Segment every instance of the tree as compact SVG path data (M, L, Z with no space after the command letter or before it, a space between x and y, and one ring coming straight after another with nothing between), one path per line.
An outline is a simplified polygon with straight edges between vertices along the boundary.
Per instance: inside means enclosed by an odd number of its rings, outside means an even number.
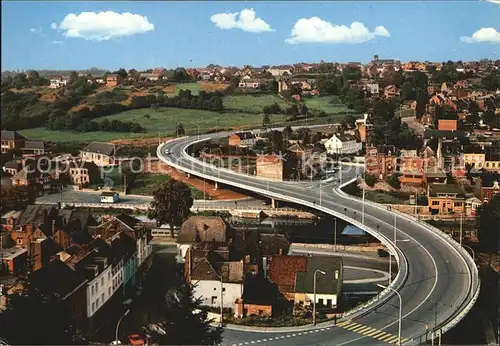
M182 282L167 291L163 305L163 324L165 327L166 334L162 335L156 335L155 338L158 344L181 345L214 345L221 344L223 328L219 327L213 327L209 324L214 321L208 319L208 308L201 305L201 299L193 297L193 286L185 282Z
M371 174L366 174L365 172L364 176L364 180L367 185L371 187L373 187L377 181L377 177L376 176Z
M401 188L401 184L399 179L400 175L399 173L395 173L390 176L389 176L388 180L388 184L395 189L399 190Z
M262 126L266 126L270 124L270 118L269 114L263 114L262 119Z
M341 121L341 125L344 130L347 130L355 127L356 117L353 115L348 113L343 117Z
M182 123L180 123L177 125L176 132L178 136L183 136L185 135L185 131L184 127Z
M69 81L69 85L73 84L74 83L78 80L78 73L76 71L72 71L70 74Z
M180 226L185 219L189 216L193 201L191 191L187 185L182 182L172 179L168 183L164 183L158 186L153 192L153 200L149 209L148 210L148 218L156 220L158 225L168 224L170 227L171 236L174 237L174 227Z
M282 135L285 140L289 140L292 136L293 135L293 131L290 125L289 125L283 129L282 134Z
M30 204L34 203L35 199L35 195L33 190L29 187L25 186L6 186L2 185L1 188L0 202L0 206L2 213L11 210L18 210L26 208Z
M492 252L496 252L498 249L498 241L500 234L500 195L494 195L490 202L484 204L479 208L477 217L479 226L479 240L482 247L485 251Z
M408 82L404 82L401 87L401 99L404 101L410 100L414 100L416 97L416 95L413 84L411 82L407 81Z
M22 293L9 295L8 300L7 309L0 313L1 337L5 339L10 345L59 345L82 344L81 340L77 340L77 335L75 325L68 310L60 303L57 296L45 296L28 282L25 285L25 289ZM30 326L30 331L26 332L26 326Z

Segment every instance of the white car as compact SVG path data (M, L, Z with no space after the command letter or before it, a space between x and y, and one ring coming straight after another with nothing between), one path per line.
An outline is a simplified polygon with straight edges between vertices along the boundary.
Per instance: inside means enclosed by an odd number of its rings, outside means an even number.
M170 153L169 149L165 149L164 153L165 155L169 155Z

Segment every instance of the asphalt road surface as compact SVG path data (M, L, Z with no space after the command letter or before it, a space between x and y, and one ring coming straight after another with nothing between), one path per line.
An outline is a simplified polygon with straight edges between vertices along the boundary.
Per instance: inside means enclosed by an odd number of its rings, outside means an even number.
M419 343L421 336L426 334L426 328L432 329L436 325L452 319L471 297L470 292L471 277L469 265L458 251L454 250L448 241L439 237L420 224L388 211L366 204L364 208L365 213L364 224L376 230L392 240L396 220L397 239L408 240L396 244L408 261L409 268L407 278L399 292L402 297L402 332L403 342ZM319 344L352 345L393 343L397 342L399 302L397 296L392 296L388 302L353 321L348 321L343 324L298 333L281 333L245 332L226 330L224 334L224 343L243 345L251 343L282 344ZM204 167L202 162L186 156L183 152L187 144L197 139L187 138L170 142L159 148L160 159L183 168L208 175L214 179L224 179L235 184L243 184L248 190L261 189L299 199L305 203L315 201L323 206L361 222L362 203L340 195L330 185L309 189L300 184L289 184L282 182L267 182L263 180L226 171ZM227 132L207 136L218 137L227 136ZM344 174L343 181L349 178ZM351 176L357 174L351 170Z

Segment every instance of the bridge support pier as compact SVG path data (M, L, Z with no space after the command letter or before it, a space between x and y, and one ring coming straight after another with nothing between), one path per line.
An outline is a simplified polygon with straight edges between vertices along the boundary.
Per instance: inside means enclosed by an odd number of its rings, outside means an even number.
M215 181L214 189L217 190L218 188L218 183L219 182Z
M187 173L187 178L189 179L191 177L190 173Z
M273 208L277 208L278 204L278 201L273 198L271 200L271 207Z

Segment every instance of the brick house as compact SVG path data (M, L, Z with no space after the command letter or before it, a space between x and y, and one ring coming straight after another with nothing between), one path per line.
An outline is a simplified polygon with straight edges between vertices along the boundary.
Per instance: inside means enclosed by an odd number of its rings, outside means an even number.
M276 311L279 301L279 292L275 284L262 277L256 276L257 277L249 276L245 279L242 297L236 299L234 306L234 317L239 318L250 316L271 317L278 312Z
M255 143L257 140L257 136L251 132L247 131L248 132L237 132L229 136L229 146L244 147L252 147Z
M27 250L27 254L29 263L29 269L35 271L41 268L48 263L51 256L60 249L50 238L56 230L57 214L57 208L53 206L37 205L29 205L25 210L18 214L13 214L2 216L2 227L10 233L11 238L14 242L16 247Z
M365 172L374 175L378 178L385 179L396 171L397 164L396 149L394 146L389 146L381 145L377 147L367 147L366 151L365 160Z
M109 87L115 87L120 83L120 79L118 74L111 74L107 76L106 81L106 86Z
M455 119L438 119L438 130L441 131L457 131L457 120Z
M2 129L0 137L1 143L1 152L6 154L9 150L14 149L21 149L24 145L26 138L15 131L11 131L3 130Z
M465 214L465 192L461 186L450 184L428 184L428 188L427 192L429 212L434 215L444 215L457 213L461 214Z
M307 256L295 256L283 255L281 256L274 256L270 262L269 268L267 276L271 282L275 283L278 289L285 298L292 301L295 297L295 281L296 273L307 271Z
M49 149L48 149L43 141L25 141L24 145L21 149L23 156L34 156L43 155L49 153Z
M400 89L394 85L389 85L384 88L384 97L388 99L391 99L395 97L400 96Z
M258 155L256 161L256 175L259 177L282 181L284 177L284 167L282 159L277 155Z
M498 195L500 194L500 186L499 184L496 180L491 187L482 186L481 189L481 200L484 202L490 202L493 197L493 196Z

